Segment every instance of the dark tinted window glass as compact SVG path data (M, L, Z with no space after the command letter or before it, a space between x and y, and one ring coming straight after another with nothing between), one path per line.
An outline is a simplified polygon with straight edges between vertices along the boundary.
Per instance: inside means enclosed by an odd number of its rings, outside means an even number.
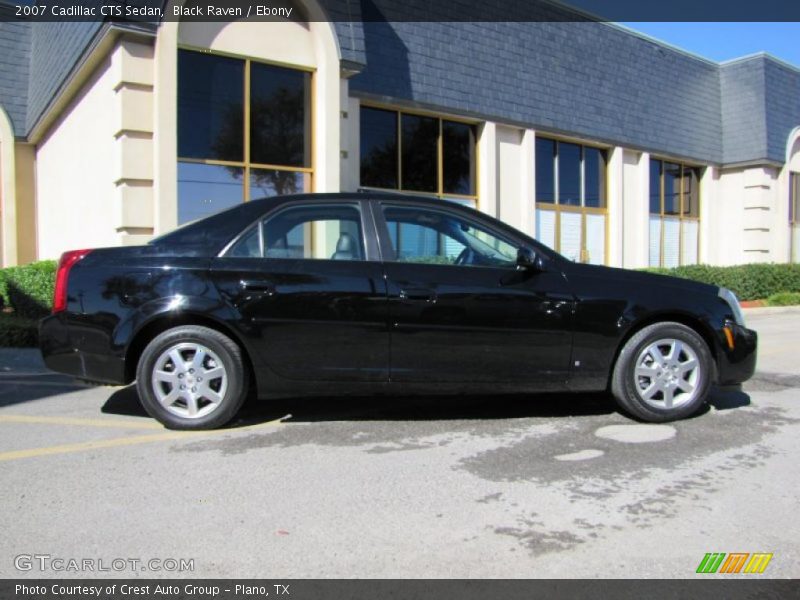
M555 179L554 175L555 155L555 142L549 139L537 138L535 151L536 155L536 201L546 203L555 203Z
M650 159L650 166L649 184L650 190L650 213L655 214L661 214L661 161Z
M205 217L224 209L243 202L243 169L239 167L228 167L202 164L178 162L178 224L182 224Z
M581 147L575 144L560 142L558 146L558 154L559 184L558 201L560 205L580 206L580 171Z
M230 249L226 255L231 257L244 258L260 258L262 254L260 244L259 228L257 227L251 227L249 231L244 234Z
M274 165L310 166L310 96L309 85L310 75L304 72L251 62L250 87L250 126L251 162Z
M397 132L397 113L378 109L362 107L360 111L360 134L361 186L397 189L398 159Z
M682 215L692 217L699 217L699 174L697 169L693 168L684 167L683 174L683 202Z
M474 194L475 152L475 132L473 126L466 124L448 121L442 121L443 147L443 192L448 193L470 195Z
M790 213L789 218L790 222L795 223L800 221L798 209L800 209L800 174L796 173L791 173L790 191L791 195L789 206Z
M317 259L348 260L363 260L364 253L363 237L359 210L354 206L318 205L314 206L300 206L281 211L263 221L263 234L264 254L266 258Z
M681 166L677 164L664 162L664 171L663 175L664 179L664 214L669 215L675 215L679 214L680 208L681 177Z
M602 208L606 206L606 161L605 152L601 150L587 147L584 152L585 194L585 206L597 208Z
M243 143L243 111L244 61L180 50L178 54L178 155L185 158L212 159L234 161L242 161L244 156Z
M442 211L416 207L384 206L384 214L395 252L397 262L455 265L469 267L505 267L515 264L517 248L482 226L477 225L458 215Z
M437 192L437 149L439 121L435 118L410 115L402 115L402 189L414 191Z

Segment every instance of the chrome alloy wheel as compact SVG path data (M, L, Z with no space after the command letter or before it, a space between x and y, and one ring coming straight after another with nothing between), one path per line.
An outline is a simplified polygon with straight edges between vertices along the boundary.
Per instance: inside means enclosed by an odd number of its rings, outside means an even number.
M646 404L659 409L671 409L683 406L694 400L701 386L703 375L697 355L690 345L680 340L667 338L656 341L645 347L639 354L635 362L635 390Z
M192 419L204 417L218 408L224 399L228 382L228 376L223 363L215 353L205 346L195 343L180 343L165 350L154 363L151 380L155 396L165 409L176 416Z

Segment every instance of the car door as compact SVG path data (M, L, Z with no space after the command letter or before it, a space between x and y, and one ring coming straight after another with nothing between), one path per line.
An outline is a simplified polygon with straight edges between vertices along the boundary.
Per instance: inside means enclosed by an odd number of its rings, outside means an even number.
M386 381L388 377L388 346L386 285L375 245L363 213L363 202L298 201L274 210L244 232L212 265L212 276L223 298L238 310L249 336L265 363L278 375L292 380L369 381Z
M391 361L390 376L392 381L439 383L471 382L507 384L525 383L527 388L556 389L564 384L570 370L573 300L562 273L551 262L542 270L517 268L517 252L521 244L482 220L454 207L409 203L379 202L373 208L382 237L381 247L388 284L389 312L391 327Z

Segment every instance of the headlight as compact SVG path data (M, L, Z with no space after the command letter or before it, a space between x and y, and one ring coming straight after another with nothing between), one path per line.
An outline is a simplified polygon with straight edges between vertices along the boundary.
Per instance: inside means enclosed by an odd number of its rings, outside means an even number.
M718 296L727 302L734 316L734 319L737 324L743 327L745 326L744 316L737 298L733 292L726 288L720 288Z

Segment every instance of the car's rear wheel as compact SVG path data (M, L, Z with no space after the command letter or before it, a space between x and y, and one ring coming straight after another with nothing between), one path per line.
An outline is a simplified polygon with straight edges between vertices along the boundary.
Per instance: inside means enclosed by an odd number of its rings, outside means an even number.
M165 331L153 339L144 350L137 366L137 388L142 405L149 414L171 429L210 429L222 426L233 418L241 406L247 394L247 378L241 350L235 342L218 331L203 326L182 326Z
M631 415L648 422L665 422L687 417L697 412L706 402L713 378L713 360L707 344L693 329L677 322L662 322L645 327L630 338L622 349L615 365L612 380L612 392L620 407Z

